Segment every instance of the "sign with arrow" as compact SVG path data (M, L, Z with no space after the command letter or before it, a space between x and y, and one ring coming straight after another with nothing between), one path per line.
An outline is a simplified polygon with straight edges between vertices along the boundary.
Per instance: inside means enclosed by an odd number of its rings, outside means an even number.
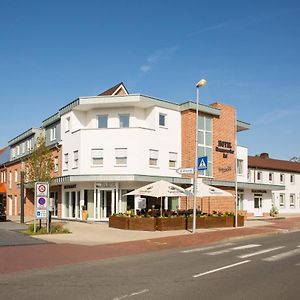
M182 174L193 174L194 172L194 168L178 168L176 171L177 173Z

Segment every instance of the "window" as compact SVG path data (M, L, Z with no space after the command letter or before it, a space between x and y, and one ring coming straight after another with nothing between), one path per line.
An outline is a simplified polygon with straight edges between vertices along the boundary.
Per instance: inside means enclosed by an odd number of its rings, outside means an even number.
M52 127L51 129L50 127L50 141L54 141L56 138L56 127Z
M115 148L115 155L116 161L116 165L126 165L127 163L127 148Z
M160 113L159 116L159 126L161 126L165 127L166 125L166 114L164 114Z
M279 197L279 203L280 207L284 207L285 205L285 194L280 194Z
M273 182L273 173L269 173L269 182Z
M108 128L108 115L99 115L98 118L98 128Z
M262 172L261 171L257 171L257 181L261 181L262 179Z
M121 114L123 115L119 115L119 122L120 126L118 127L123 128L128 128L129 126L129 119L130 115L128 114Z
M25 142L23 142L22 145L22 154L26 153L25 152Z
M237 174L242 175L243 173L243 160L237 159Z
M200 115L202 116L198 116L198 147L197 152L198 156L208 156L208 169L203 171L199 171L199 175L210 176L212 176L213 157L212 144L212 119L211 117Z
M18 181L18 172L19 171L15 170L14 179L15 183L19 182Z
M149 165L152 166L156 166L158 165L158 161L159 151L157 150L150 149L149 152Z
M285 178L284 174L281 173L280 176L280 183L284 183Z
M67 171L68 167L68 153L67 153L65 154L64 155L64 169L66 169Z
M92 165L96 166L100 166L103 165L103 149L99 149L101 148L97 149L92 149L91 152L92 161Z
M290 207L294 208L295 206L295 194L290 194Z
M79 157L78 156L78 150L77 150L73 152L73 168L78 168Z
M251 172L248 168L247 175L248 182L249 181L251 181Z
M27 140L27 151L30 151L31 150L30 143L31 140Z
M9 187L11 190L12 186L12 173L10 170L9 175Z
M70 129L70 117L68 117L66 118L65 127L65 132L68 132Z
M172 168L176 168L177 164L177 153L173 152L169 152L169 167Z
M14 148L11 149L11 154L12 158L15 158L16 154L16 149Z
M57 155L54 159L54 172L58 172L59 170L59 161Z
M20 154L20 146L18 144L17 149L17 156L21 155Z
M295 175L291 174L293 175L290 175L290 182L291 184L295 184Z

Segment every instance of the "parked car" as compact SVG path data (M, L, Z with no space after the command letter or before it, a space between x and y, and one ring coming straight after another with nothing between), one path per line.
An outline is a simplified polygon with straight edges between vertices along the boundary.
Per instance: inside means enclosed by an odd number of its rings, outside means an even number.
M0 202L0 221L6 221L6 214L3 206Z

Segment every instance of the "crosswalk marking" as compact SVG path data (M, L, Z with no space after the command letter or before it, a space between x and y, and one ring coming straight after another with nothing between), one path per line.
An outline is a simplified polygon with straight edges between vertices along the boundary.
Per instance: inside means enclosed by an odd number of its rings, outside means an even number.
M298 249L296 249L286 252L276 255L266 258L262 259L264 261L276 261L281 260L288 257L295 255L300 253L300 249L296 248Z
M237 257L241 258L247 258L253 256L262 254L266 253L280 249L284 248L286 246L280 246L278 247L277 247L266 249L252 253L250 253L243 255Z
M181 251L179 252L183 253L189 253L205 251L209 250L216 249L228 246L231 246L235 244L233 243L227 243L223 244L210 246L199 248L190 249Z
M206 253L208 255L217 255L230 252L232 251L239 250L247 249L262 246L258 244L249 244L247 245L239 246L231 248L218 251L217 251Z
M247 260L240 262L230 265L229 265L222 267L212 270L202 273L201 273L194 275L193 274L193 278L195 278L203 276L208 274L215 273L215 272L230 268L243 264L250 262L252 260Z

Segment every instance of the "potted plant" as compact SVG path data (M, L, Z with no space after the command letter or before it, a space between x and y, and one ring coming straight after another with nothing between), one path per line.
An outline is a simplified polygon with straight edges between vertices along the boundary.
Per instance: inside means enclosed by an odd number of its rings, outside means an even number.
M82 207L82 220L86 221L88 217L88 213L87 208L84 204Z
M275 217L276 217L278 213L278 209L276 206L275 207L273 203L272 206L272 207L270 211L270 216Z

